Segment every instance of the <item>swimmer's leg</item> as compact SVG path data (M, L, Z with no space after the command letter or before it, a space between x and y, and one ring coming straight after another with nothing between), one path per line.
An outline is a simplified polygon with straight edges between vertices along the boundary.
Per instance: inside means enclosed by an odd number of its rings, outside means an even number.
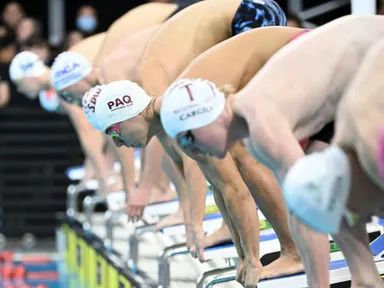
M271 224L277 235L281 246L281 253L279 258L275 261L263 268L263 273L260 279L273 278L298 273L303 271L304 267L298 250L294 242L288 226L288 213L277 181L273 174L270 170L259 163L252 168L257 171L253 175L258 175L257 184L258 182L257 192L253 195L258 206L267 219Z
M224 242L230 241L232 239L231 236L230 231L227 225L223 219L221 227L216 231L210 235L208 235L205 239L205 248L214 246Z
M345 257L350 269L352 277L352 287L355 288L370 287L374 288L383 287L382 281L376 268L369 245L369 241L365 223L362 222L353 227L348 226L344 220L340 232L336 235L334 237Z
M135 182L134 182L136 171L135 172L134 157L134 149L123 146L124 147L117 148L116 146L116 153L118 157L121 167L121 173L123 180L124 187L127 194L128 195L134 191L135 187Z
M120 158L118 154L118 149L110 137L105 137L104 153L107 165L109 177L111 177L115 181L109 185L111 193L113 191L119 191L123 189L124 180L124 176L120 172L116 172L115 169L115 164L116 160L120 160L119 161L122 166L121 160L121 156Z
M289 227L296 244L300 251L301 256L304 263L306 273L309 287L329 287L329 243L328 236L316 231L312 230L301 222L293 215L289 212Z

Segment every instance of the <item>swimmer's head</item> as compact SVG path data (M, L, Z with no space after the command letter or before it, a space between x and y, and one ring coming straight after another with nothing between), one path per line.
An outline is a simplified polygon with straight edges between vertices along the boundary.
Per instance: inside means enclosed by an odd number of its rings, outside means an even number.
M221 158L225 157L227 150L232 142L229 136L228 127L232 115L230 107L227 105L225 93L218 89L214 83L205 80L197 79L182 79L172 84L164 94L160 115L163 127L166 133L172 138L177 140L178 144L192 154L209 154Z
M145 147L153 135L150 129L150 123L147 117L149 105L152 99L146 93L139 85L127 80L111 82L101 87L100 91L95 91L98 96L94 97L89 94L91 100L86 101L86 107L90 102L94 107L94 112L95 120L89 120L98 123L93 126L103 132L111 136L118 147L124 145L128 147L141 148Z
M82 98L86 92L96 84L96 73L88 59L76 52L63 52L57 56L51 68L51 81L56 90L58 91L61 98L68 103L81 105Z
M105 86L106 85L98 85L88 90L90 91L86 92L82 100L82 106L86 116L91 125L96 129L100 131L103 131L101 127L100 127L96 118L95 111L95 106L99 97L100 93Z
M19 92L27 96L28 98L35 99L40 91L46 89L49 83L49 79L45 79L47 75L49 70L38 56L31 52L25 51L16 55L13 59L10 66L9 72L11 80L15 83Z
M350 165L346 154L337 145L333 145L322 152L308 155L298 160L289 170L284 180L283 187L283 194L288 208L297 218L310 227L318 231L328 234L335 234L339 231L342 220L345 219L349 225L353 225L357 219L346 207L350 192L351 178Z
M39 100L41 107L45 110L49 112L61 112L60 103L59 99L54 89L50 89L48 90L41 90L39 93Z

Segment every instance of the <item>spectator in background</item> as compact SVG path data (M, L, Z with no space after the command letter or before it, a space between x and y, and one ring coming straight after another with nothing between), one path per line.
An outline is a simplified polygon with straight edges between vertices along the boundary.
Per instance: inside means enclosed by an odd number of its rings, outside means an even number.
M78 9L77 16L76 25L78 29L86 35L88 36L95 33L98 25L97 11L92 6L88 5L83 5Z
M37 35L33 35L33 36L28 38L23 44L22 49L24 51L28 51L32 52L38 56L44 63L45 65L49 66L52 60L50 48L48 42L39 36Z
M12 85L10 80L8 70L9 72L9 65L16 53L16 43L14 37L8 34L0 37L0 108L6 106L10 100L10 96L13 90L14 90L14 86Z
M6 26L2 25L0 25L0 37L6 36L8 34Z
M67 50L84 39L84 37L79 31L73 30L75 31L72 31L67 34L65 46L64 50Z
M16 37L19 44L22 45L28 38L37 36L41 36L42 32L42 24L37 20L33 18L27 17L22 19L17 27L16 33Z
M301 18L295 13L291 12L287 12L286 14L287 20L287 26L291 27L295 27L299 28L303 27L303 22Z
M384 0L380 0L380 2L378 4L378 14L380 15L384 15Z
M13 2L10 2L4 7L2 15L2 20L4 25L9 29L14 32L15 32L18 25L21 20L24 16L24 10L22 6L17 2L15 1L11 1Z

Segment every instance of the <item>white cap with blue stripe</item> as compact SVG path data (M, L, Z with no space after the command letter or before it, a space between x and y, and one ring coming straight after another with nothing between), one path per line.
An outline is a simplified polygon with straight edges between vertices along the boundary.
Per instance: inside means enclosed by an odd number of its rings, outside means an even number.
M54 87L59 91L64 89L78 82L84 78L91 73L93 68L91 64L86 57L76 52L63 52L57 56L51 68L51 81Z
M346 155L339 147L333 145L323 152L310 154L296 161L294 165L289 170L283 182L283 193L288 208L297 218L310 227L320 232L328 234L333 234L338 233L344 216L349 223L351 214L346 207L349 196L351 176L349 161Z

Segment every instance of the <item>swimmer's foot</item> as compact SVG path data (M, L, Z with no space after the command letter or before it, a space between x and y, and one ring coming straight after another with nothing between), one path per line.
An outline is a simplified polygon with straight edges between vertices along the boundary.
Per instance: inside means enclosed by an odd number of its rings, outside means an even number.
M174 198L174 194L171 189L166 190L165 192L160 190L156 188L155 188L151 190L151 194L150 198L149 203L166 202L172 201L175 197Z
M280 277L294 274L299 273L304 271L304 266L301 260L297 256L295 257L290 256L286 255L281 255L278 259L268 265L263 267L263 271L261 276L260 279L267 279Z
M174 225L183 224L184 222L183 214L182 209L179 208L176 212L164 218L156 224L156 231L158 231L164 228L165 227Z
M258 283L260 278L263 273L263 269L264 270L260 261L259 260L249 261L250 260L246 261L247 265L246 275L245 280L244 287L250 288L257 287L257 283Z
M231 241L231 237L228 226L224 223L223 224L218 231L216 231L210 235L205 238L205 248L214 246L219 244L225 242Z
M242 285L244 285L246 277L247 269L246 260L244 259L239 258L238 261L236 277L236 281Z

